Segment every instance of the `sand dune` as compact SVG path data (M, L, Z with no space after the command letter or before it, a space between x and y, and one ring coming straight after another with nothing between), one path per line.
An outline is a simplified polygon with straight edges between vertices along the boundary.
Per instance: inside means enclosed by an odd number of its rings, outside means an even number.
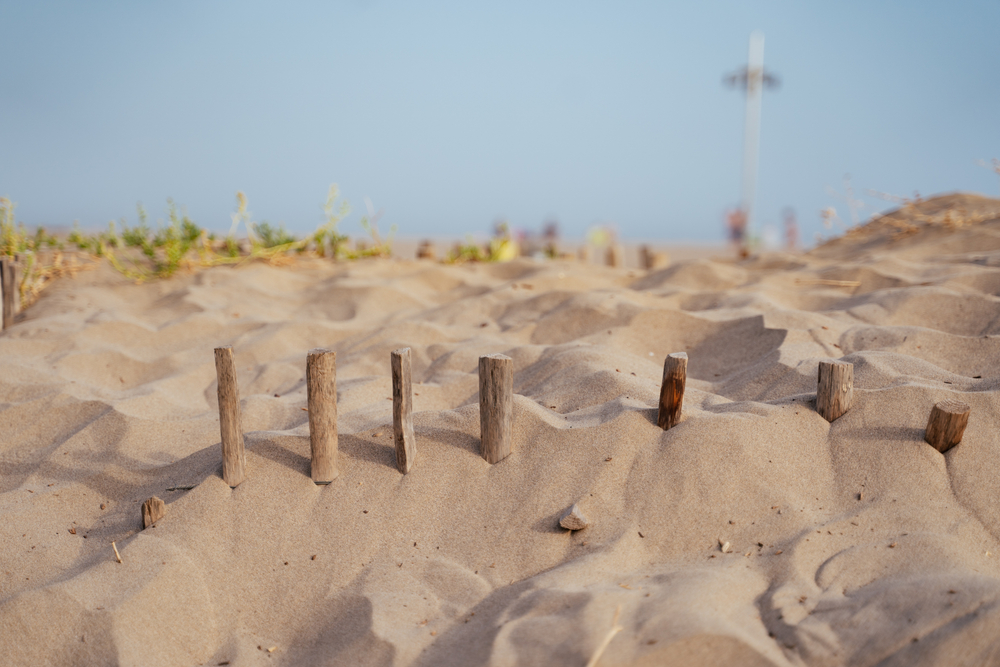
M919 203L804 255L772 254L735 262L677 257L673 265L654 272L586 266L568 261L452 266L397 260L218 268L137 287L104 266L58 282L0 338L0 514L0 624L4 665L585 665L619 619L599 665L1000 665L1000 301L1000 201L965 195ZM310 481L304 357L313 346L337 350L341 476L328 487ZM477 357L496 351L515 360L514 454L492 467L479 456ZM248 479L233 491L222 481L213 347L234 345L248 451ZM417 460L405 477L394 466L389 351L412 347ZM850 360L855 367L855 406L831 425L814 411L817 365L828 358ZM655 425L663 357L678 350L690 355L683 422L665 433ZM964 442L942 455L922 441L932 404L951 396L973 406ZM154 527L141 531L140 503L154 494L167 501L167 515ZM593 524L573 534L558 527L558 518L577 502Z

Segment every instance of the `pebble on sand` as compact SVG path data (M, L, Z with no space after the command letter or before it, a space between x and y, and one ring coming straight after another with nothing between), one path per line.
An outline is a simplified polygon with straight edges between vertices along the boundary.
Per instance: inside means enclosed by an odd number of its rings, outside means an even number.
M578 504L575 504L564 513L559 522L560 526L565 529L573 531L580 530L590 525L588 520L579 508Z

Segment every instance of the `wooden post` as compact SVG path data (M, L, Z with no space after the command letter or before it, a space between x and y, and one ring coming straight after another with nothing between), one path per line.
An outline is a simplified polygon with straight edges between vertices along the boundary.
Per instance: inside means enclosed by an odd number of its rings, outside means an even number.
M16 302L17 284L15 263L13 259L8 257L0 260L0 283L2 283L2 329L5 330L9 328L13 325L16 312Z
M425 240L420 243L417 250L417 259L427 259L432 260L436 259L436 255L434 245L431 241Z
M578 250L578 257L581 262L585 264L591 264L591 249L589 245L585 242Z
M18 252L14 257L14 274L13 285L15 286L14 293L14 299L13 312L15 315L21 312L21 303L20 282L23 278L27 267L24 255Z
M830 422L840 417L850 409L853 401L853 363L839 361L819 361L817 399L817 412Z
M929 444L942 453L961 442L968 420L971 409L969 405L955 399L947 399L936 404L931 411L925 434L925 439Z
M682 413L683 398L685 389L688 354L683 352L669 354L665 359L660 394L657 421L658 426L665 430L669 429L679 423Z
M511 453L511 445L513 421L513 359L499 353L480 357L479 362L479 378L481 433L481 455L491 464L499 462Z
M223 461L223 479L229 486L235 488L245 479L245 449L241 421L241 411L233 349L230 345L215 349L215 358L218 381L218 394Z
M401 473L406 474L411 470L414 463L416 451L412 414L411 355L411 351L409 347L391 351L392 392L393 404L393 426L397 467Z
M336 374L336 352L318 348L309 351L307 358L306 378L311 450L311 477L316 484L329 484L339 475L338 462L338 444Z
M652 269L654 265L654 253L650 246L644 244L640 248L640 259L641 267L646 270Z
M606 265L613 268L621 268L624 264L624 251L621 245L614 243L612 243L608 248L606 252Z
M642 267L647 270L652 270L666 267L669 263L669 255L664 251L656 251L648 245L643 245L640 249L640 260Z

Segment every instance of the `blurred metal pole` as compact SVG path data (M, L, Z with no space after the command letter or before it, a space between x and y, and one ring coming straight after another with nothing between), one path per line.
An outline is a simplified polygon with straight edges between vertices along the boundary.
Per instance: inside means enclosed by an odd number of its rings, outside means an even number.
M762 32L755 31L750 35L748 61L746 76L746 112L745 117L741 207L746 219L746 238L750 237L754 222L753 218L757 179L762 93L764 72L763 67L764 36Z
M747 66L723 78L726 84L734 87L743 88L746 95L742 184L740 210L744 217L744 247L753 227L758 163L762 92L765 87L777 87L778 78L765 71L763 63L764 35L759 31L754 31L750 36Z

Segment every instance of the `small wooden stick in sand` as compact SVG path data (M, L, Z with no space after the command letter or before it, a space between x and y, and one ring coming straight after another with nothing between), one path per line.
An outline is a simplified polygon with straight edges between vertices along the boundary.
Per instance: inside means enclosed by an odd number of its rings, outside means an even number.
M925 440L936 449L943 453L961 442L965 430L967 426L971 409L969 405L955 399L949 399L937 403L932 409L926 429Z
M613 268L620 268L624 266L624 251L621 245L612 243L607 249L606 254L606 265Z
M850 409L853 401L853 363L839 361L819 361L817 399L817 412L830 422L840 417Z
M419 244L416 255L417 259L427 259L432 260L436 259L436 254L433 242L425 240Z
M669 354L665 360L660 393L657 423L662 429L667 430L679 423L681 417L683 400L686 382L686 371L688 356L685 352Z
M612 627L608 633L596 649L594 653L585 667L595 667L606 649L616 634L624 629L624 628L618 624L621 608L620 604L616 609L613 620Z
M119 552L116 545L115 541L112 541L112 545L115 553L117 563L121 563L123 562Z
M2 329L6 330L13 325L16 308L15 302L17 289L16 267L13 258L0 260L0 283L2 283Z
M647 245L642 245L639 250L641 268L648 270L653 269L655 262L655 258L653 250Z
M240 404L233 350L231 346L215 348L215 358L218 380L218 394L223 460L223 479L233 489L245 479L245 448L241 422Z
M416 451L412 414L411 355L411 351L409 347L391 351L392 396L393 400L393 426L397 467L404 475L413 467Z
M513 419L513 359L501 354L493 354L480 357L479 366L480 413L481 421L481 455L491 464L497 463L511 453L511 447Z
M307 355L307 387L311 450L311 477L316 484L329 484L339 475L338 462L338 443L336 373L336 353L323 349L313 349Z

